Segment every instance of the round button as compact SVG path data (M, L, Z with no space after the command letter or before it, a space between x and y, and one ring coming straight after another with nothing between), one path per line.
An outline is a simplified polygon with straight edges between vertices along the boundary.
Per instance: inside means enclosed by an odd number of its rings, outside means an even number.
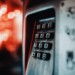
M38 43L36 41L34 44L34 48L37 48L38 47Z
M37 58L41 58L41 53L37 53Z
M35 38L38 39L39 38L39 34L37 34L39 33L35 34Z
M75 14L75 7L70 7L69 9L69 13L74 14Z
M46 39L49 39L50 37L50 33L46 33Z
M42 33L40 34L40 38L44 39L44 35L46 34Z
M44 24L46 23L42 24L42 29L46 29L46 24Z
M36 26L38 27L36 28L37 30L41 29L41 25L40 24Z
M44 43L40 42L38 48L41 49L43 48L43 44Z

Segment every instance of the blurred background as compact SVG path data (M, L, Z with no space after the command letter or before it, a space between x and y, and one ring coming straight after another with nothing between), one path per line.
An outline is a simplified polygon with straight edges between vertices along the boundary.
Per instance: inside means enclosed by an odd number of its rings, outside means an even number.
M22 75L22 26L23 10L23 0L0 0L0 75Z

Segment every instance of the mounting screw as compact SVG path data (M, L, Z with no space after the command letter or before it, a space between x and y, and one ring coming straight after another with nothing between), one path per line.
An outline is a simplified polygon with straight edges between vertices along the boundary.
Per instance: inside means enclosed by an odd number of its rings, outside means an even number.
M61 2L61 3L62 8L65 4L64 2Z

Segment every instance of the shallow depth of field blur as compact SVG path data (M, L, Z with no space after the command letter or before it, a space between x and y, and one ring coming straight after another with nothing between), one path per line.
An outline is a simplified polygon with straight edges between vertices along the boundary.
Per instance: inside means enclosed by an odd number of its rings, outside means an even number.
M16 74L18 70L19 72L20 70L20 68L17 69L17 67L15 68L14 68L17 63L19 64L21 64L17 66L20 67L18 66L22 67L20 65L22 64L19 62L22 62L22 24L23 10L23 6L22 8L23 1L19 0L0 0L0 66L1 64L0 69L4 71L1 72L6 72L6 73L10 70L13 74L14 75L15 75L13 71L15 71ZM12 69L12 65L14 66ZM14 70L15 69L17 70Z
M9 7L8 3L4 4L3 5L0 1L0 48L4 46L10 51L16 50L14 49L16 48L18 44L22 42L22 11L20 7L14 8L17 6L13 6Z

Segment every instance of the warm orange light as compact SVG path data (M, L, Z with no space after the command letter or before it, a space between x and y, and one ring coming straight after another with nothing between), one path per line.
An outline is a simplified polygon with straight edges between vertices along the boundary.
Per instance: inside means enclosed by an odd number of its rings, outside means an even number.
M16 36L15 37L13 33L7 40L5 43L5 46L9 52L16 52L18 46L18 42Z
M15 17L15 15L13 14L13 12L10 12L10 15L8 16L8 13L7 16L4 16L2 21L0 22L0 48L2 46L2 44L4 44L8 51L9 50L10 52L15 52L19 44L22 43L22 13L18 14L18 16ZM7 20L7 19L9 19ZM7 16L8 16L8 17ZM7 18L6 17L7 17Z
M6 31L0 32L0 47L1 47L3 42L7 41L8 38L11 34L12 33L8 30L4 30Z
M9 12L7 9L7 5L1 5L0 8L0 47L1 49L2 45L6 47L6 49L10 52L15 52L16 51L19 44L22 43L22 17L23 15L21 11L17 9Z
M5 21L5 22L9 20L7 14L5 14L3 15L1 20Z
M22 16L23 16L21 12L19 10L15 10L15 13L14 11L16 18L14 20L16 28L17 38L19 42L22 42Z
M15 18L15 13L13 12L9 12L8 15L8 19L12 19Z
M20 16L21 15L21 11L19 10L15 10L14 12L16 17Z

